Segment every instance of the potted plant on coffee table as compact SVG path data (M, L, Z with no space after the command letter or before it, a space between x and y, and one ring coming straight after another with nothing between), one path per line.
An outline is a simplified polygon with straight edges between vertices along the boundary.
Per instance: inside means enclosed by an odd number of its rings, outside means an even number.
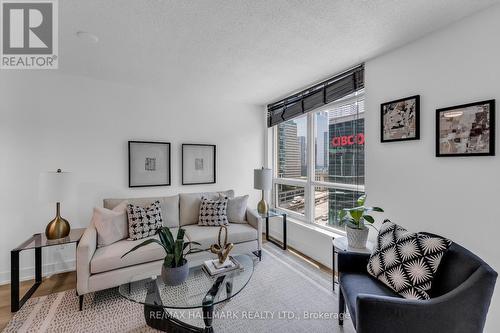
M365 248L367 241L369 231L367 226L371 226L375 222L374 218L367 213L374 211L375 212L383 212L383 209L379 207L365 207L366 195L362 195L357 199L355 208L344 209L339 212L339 219L341 223L346 225L346 229L348 245L353 248ZM369 224L365 224L366 221Z
M142 247L152 243L160 244L165 251L166 255L162 267L161 275L165 284L172 286L182 284L187 279L189 271L189 266L185 256L190 253L202 251L199 249L193 249L191 245L200 245L200 243L191 241L184 242L185 230L181 228L178 230L176 239L174 239L173 235L168 227L164 227L158 231L159 239L151 238L136 246L122 256L122 258L128 254Z

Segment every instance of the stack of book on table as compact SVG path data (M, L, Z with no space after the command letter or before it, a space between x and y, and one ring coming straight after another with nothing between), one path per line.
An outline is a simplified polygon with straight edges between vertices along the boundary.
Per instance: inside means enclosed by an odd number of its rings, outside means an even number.
M224 262L225 263L220 263L218 259L210 260L205 261L203 266L205 270L208 274L212 276L221 274L225 273L242 268L241 264L239 264L237 260L232 257L228 257Z

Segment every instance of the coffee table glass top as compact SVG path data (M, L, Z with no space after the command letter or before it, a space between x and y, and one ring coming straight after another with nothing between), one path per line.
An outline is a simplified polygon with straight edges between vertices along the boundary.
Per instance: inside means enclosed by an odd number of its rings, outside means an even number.
M164 284L161 276L148 278L124 284L119 287L119 293L124 297L131 301L146 305L175 309L184 309L199 308L208 303L217 304L227 300L235 296L247 285L254 271L254 258L248 255L238 255L233 256L240 264L242 268L221 275L211 276L203 270L203 263L190 268L188 279L183 284L176 286L169 286Z

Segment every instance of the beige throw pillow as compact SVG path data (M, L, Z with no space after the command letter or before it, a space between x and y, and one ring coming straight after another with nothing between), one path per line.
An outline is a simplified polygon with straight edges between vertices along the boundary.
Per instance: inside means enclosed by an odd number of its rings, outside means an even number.
M111 210L104 208L96 207L95 206L91 223L94 225L97 231L98 241L98 247L106 246L128 237L128 227L126 210L127 206L127 201L124 201Z
M246 219L246 215L247 203L249 196L247 195L232 198L228 198L227 209L227 218L230 223L247 223ZM226 197L225 195L221 194L220 197L222 199Z

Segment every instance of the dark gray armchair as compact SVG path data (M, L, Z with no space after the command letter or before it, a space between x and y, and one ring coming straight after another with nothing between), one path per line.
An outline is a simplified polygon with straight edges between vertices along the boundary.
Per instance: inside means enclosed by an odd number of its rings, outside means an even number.
M430 300L409 300L403 298L367 273L366 267L370 255L344 252L339 252L338 257L339 287L339 313L345 313L346 304L355 328L358 333L389 333L393 332L418 333L430 332L449 333L475 333L482 332L498 274L488 265L478 257L466 249L457 244L453 243L443 258L437 272L432 287ZM339 324L343 325L343 316L339 316Z

